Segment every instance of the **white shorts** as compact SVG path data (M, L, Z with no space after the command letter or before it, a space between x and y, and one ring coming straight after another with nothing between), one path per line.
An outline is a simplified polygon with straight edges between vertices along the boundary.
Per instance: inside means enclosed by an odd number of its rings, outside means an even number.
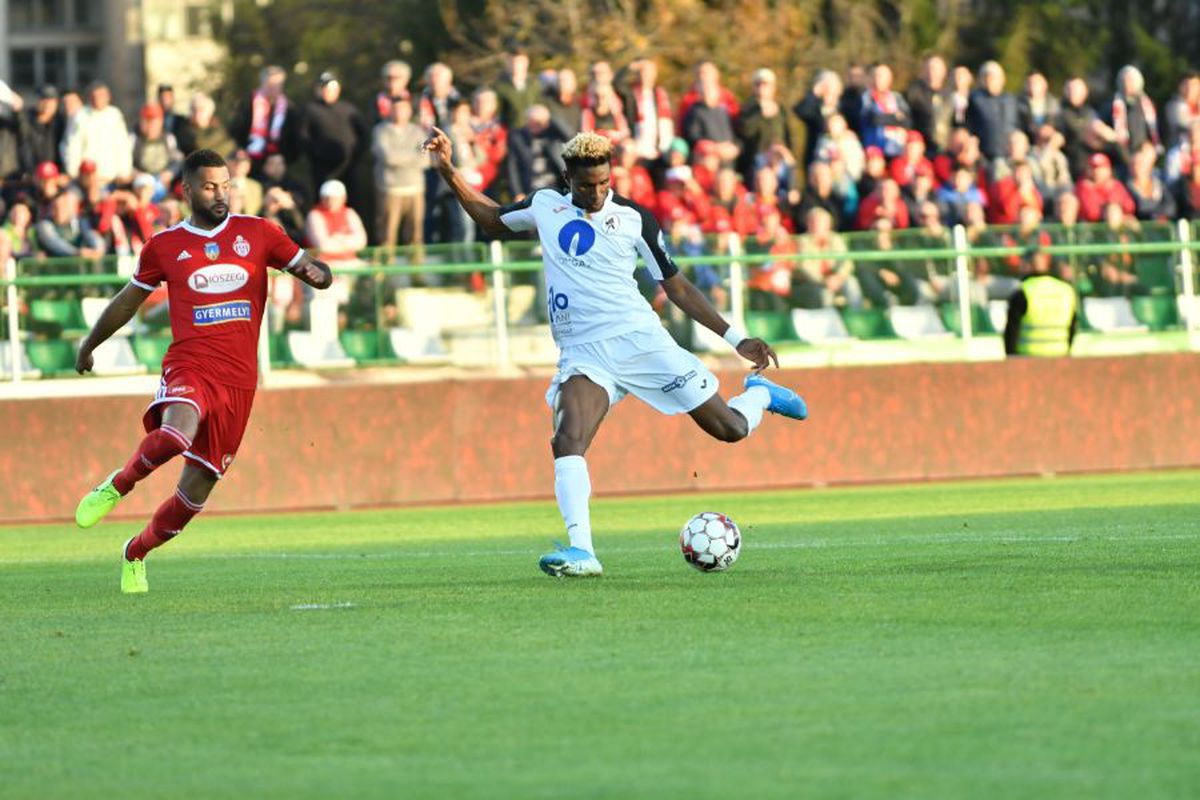
M608 392L610 406L615 405L627 394L632 394L664 414L688 413L701 405L719 391L717 378L696 356L679 346L664 329L632 332L606 340L562 347L557 371L546 394L546 400L552 409L556 408L560 387L573 375L583 375Z

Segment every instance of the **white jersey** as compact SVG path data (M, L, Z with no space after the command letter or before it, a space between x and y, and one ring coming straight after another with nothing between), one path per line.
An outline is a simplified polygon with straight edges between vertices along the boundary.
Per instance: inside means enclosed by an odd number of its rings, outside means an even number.
M642 256L652 277L660 281L679 272L667 252L662 233L653 215L629 200L610 192L600 211L589 214L573 204L570 195L543 188L521 201L500 209L500 221L514 232L536 229L541 242L548 298L547 309L554 338L560 347L596 342L640 330L661 330L661 322L639 291L633 275L638 254Z

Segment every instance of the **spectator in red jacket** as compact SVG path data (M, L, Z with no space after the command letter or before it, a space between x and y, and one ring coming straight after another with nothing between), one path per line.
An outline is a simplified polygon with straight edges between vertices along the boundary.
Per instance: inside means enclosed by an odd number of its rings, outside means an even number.
M911 185L920 167L927 166L932 170L932 164L926 156L926 149L923 135L917 130L908 130L905 148L902 154L891 162L888 172L901 188Z
M639 152L632 140L627 140L616 148L614 161L616 165L625 169L630 178L628 198L653 212L656 201L656 189L650 174L639 158Z
M1076 192L1080 202L1082 219L1086 222L1100 222L1104 216L1104 207L1110 203L1117 203L1128 216L1135 213L1135 204L1124 185L1114 177L1111 162L1106 154L1100 153L1093 153L1088 160L1091 176L1077 181Z
M892 229L908 228L910 224L909 212L897 183L889 177L884 179L872 193L862 200L858 216L858 228L865 230L874 228L877 219L887 219Z
M1023 208L1033 208L1041 219L1043 212L1043 198L1035 182L1031 165L1025 161L1018 161L1011 164L1011 174L996 183L988 209L992 223L1008 225L1019 223Z
M717 174L714 193L709 204L710 215L705 224L706 232L721 232L731 230L743 238L752 235L757 228L758 222L754 207L742 182L740 174L732 167L723 167Z
M664 228L673 228L678 225L698 225L709 216L708 198L695 180L690 167L682 166L668 169L665 176L666 187L657 194L657 209L660 222Z
M503 166L507 155L508 130L499 120L500 103L497 93L490 89L478 89L473 96L471 125L474 130L474 144L482 157L476 167L481 172L482 184L482 191L489 191Z

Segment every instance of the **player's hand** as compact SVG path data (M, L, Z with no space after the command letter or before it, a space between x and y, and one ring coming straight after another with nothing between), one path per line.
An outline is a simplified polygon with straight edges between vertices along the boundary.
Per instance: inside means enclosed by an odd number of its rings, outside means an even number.
M430 154L433 158L435 168L451 165L453 150L451 141L445 132L433 125L431 135L422 145L422 151Z
M755 372L760 372L769 367L772 361L777 369L779 364L777 355L771 346L761 339L755 338L748 338L741 341L736 349L740 355L753 363Z
M81 346L76 356L75 367L78 374L83 374L92 370L94 361L91 350L92 349Z
M300 262L287 270L293 276L312 287L319 289L325 288L331 284L332 278L326 267L310 257L302 257Z

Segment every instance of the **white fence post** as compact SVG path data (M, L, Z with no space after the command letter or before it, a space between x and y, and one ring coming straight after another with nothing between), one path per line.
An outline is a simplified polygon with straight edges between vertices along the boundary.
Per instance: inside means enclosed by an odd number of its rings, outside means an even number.
M22 371L23 363L19 332L19 301L17 287L10 283L6 288L7 316L11 365L11 378L14 383L19 383L22 378ZM11 257L6 260L4 267L5 279L11 281L16 279L16 260Z
M1178 238L1183 247L1180 252L1180 265L1183 299L1183 318L1185 329L1190 333L1200 327L1200 315L1195 313L1194 260L1193 252L1186 246L1191 243L1191 234L1190 221L1182 218L1178 223Z
M743 264L739 260L730 261L730 308L731 322L742 330L745 330L745 321L744 317L745 305L745 281ZM729 255L735 258L743 254L742 244L739 235L732 232L729 237Z
M956 252L955 261L955 267L960 318L961 334L963 341L969 345L973 337L972 324L972 304L970 294L970 277L969 258L967 254L968 245L965 228L960 224L954 226L953 233L954 248Z
M500 269L504 262L504 252L502 244L499 240L493 240L490 244L490 259L492 267L491 275L492 279L493 297L497 344L496 353L496 362L498 367L507 367L511 362L507 314L507 295L505 275L504 271Z

